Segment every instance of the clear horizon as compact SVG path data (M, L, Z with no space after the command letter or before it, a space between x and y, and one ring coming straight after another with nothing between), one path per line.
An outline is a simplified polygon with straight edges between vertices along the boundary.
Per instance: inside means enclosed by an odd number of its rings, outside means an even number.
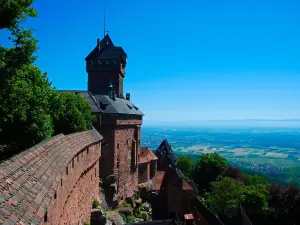
M235 0L225 1L218 0L210 1L162 1L154 0L150 2L133 0L128 2L120 1L101 1L91 0L83 2L77 1L46 1L36 0L34 6L40 14L38 18L29 20L26 25L36 29L35 36L39 41L38 59L36 63L58 89L87 90L87 76L84 59L95 46L97 38L103 38L103 12L106 7L106 27L115 45L122 46L128 55L128 64L124 84L125 92L130 92L133 103L137 105L145 115L145 121L177 121L214 120L269 119L274 120L300 118L300 13L300 2L295 0L278 1L274 0L255 1L248 2ZM7 43L5 33L0 38L0 42Z

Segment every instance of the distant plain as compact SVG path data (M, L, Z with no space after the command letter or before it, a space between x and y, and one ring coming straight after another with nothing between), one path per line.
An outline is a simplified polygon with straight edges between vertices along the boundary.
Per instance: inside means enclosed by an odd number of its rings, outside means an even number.
M247 125L240 126L220 125L191 126L189 125L182 126L162 125L145 125L142 129L142 146L150 146L152 150L156 150L162 140L166 138L169 142L177 155L189 155L195 159L199 158L202 153L208 153L217 152L227 160L231 164L240 168L244 171L252 173L261 173L270 181L275 182L279 182L284 185L294 183L300 186L300 126L255 126L255 124L251 126Z

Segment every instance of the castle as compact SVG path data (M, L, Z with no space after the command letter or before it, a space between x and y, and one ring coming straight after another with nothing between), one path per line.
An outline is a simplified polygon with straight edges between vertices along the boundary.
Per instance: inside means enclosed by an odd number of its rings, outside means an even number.
M176 157L167 140L163 141L154 154L150 148L140 146L142 120L144 115L131 101L129 92L124 97L123 90L127 55L123 49L114 45L110 37L106 35L100 42L98 38L96 46L86 58L86 69L88 76L88 91L67 91L82 95L89 103L96 118L93 128L87 131L66 135L61 134L40 143L7 160L0 163L0 224L52 224L57 225L80 224L91 219L92 206L91 202L95 200L108 203L112 208L135 195L136 191L142 194L145 189L144 184L151 184L150 190L146 190L145 200L150 201L153 207L153 218L161 221L154 221L149 223L170 224L174 222L165 219L185 220L186 224L193 223L199 224L222 225L222 222L199 201L196 189L192 183L186 181L182 173L176 167ZM249 222L239 221L238 224L252 224ZM101 195L104 190L105 196Z
M138 189L138 169L140 149L140 137L143 114L131 101L129 92L125 97L123 92L127 55L122 47L116 47L107 33L101 41L97 39L96 46L85 59L86 61L86 69L88 76L88 91L71 91L83 95L90 104L92 109L92 113L97 117L94 126L103 137L106 144L102 151L102 155L100 161L100 173L105 191L106 200L110 203L117 203L124 200L129 197L133 196ZM142 155L147 158L147 154Z

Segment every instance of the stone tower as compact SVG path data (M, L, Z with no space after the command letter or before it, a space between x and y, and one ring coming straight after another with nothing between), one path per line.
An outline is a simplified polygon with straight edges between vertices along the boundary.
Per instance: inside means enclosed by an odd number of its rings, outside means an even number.
M125 75L125 71L127 55L124 50L120 47L116 47L113 43L111 39L108 34L100 41L98 38L96 47L93 50L86 58L86 70L88 74L88 90L94 94L107 95L108 91L108 85L110 78L113 86L117 97L123 97L123 80Z
M100 41L98 38L96 47L93 50L86 58L86 70L88 74L88 91L85 95L92 107L93 112L97 118L94 127L99 131L107 145L103 149L102 155L100 161L100 173L108 202L116 203L132 196L138 190L138 167L140 147L140 130L142 122L143 113L131 102L129 92L123 97L123 81L125 73L126 61L127 55L121 47L115 47L108 34Z

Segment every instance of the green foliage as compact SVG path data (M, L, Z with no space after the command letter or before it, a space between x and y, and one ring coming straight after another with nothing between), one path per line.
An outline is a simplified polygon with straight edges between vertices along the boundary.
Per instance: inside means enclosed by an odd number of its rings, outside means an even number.
M92 208L98 208L98 207L100 204L98 200L93 200L92 204Z
M243 176L243 180L245 185L247 186L251 185L266 184L267 182L265 178L261 176L257 175L252 175L254 176L244 173Z
M51 86L46 73L42 73L40 69L33 64L36 59L35 54L38 48L37 41L33 35L33 28L25 29L21 23L25 21L27 17L34 17L38 14L31 6L33 0L0 0L1 9L0 12L0 29L5 29L8 34L8 40L12 43L10 48L0 45L0 146L7 146L4 150L0 152L0 159L6 158L30 147L35 144L60 132L69 133L89 129L93 120L90 107L86 101L80 95L68 94L60 96Z
M143 211L141 211L141 218L145 220L143 221L148 221L149 220L149 216L147 212Z
M0 0L1 9L0 12L0 29L7 28L11 28L16 26L19 22L23 22L27 17L36 17L37 13L31 6L33 2L33 0L17 0L19 1L13 0Z
M191 173L191 177L197 185L200 192L204 192L207 191L210 185L210 182L216 181L218 176L220 176L224 171L227 167L227 163L225 162L224 158L219 155L217 152L209 154L207 153L202 154L200 159L196 161L196 162Z
M219 181L213 182L211 184L212 188L212 192L208 193L205 194L206 198L206 201L209 207L214 211L219 214L224 214L230 216L227 212L231 209L234 209L243 201L244 197L243 192L244 194L244 189L243 185L229 177L225 177Z
M15 153L20 149L24 149L32 145L52 136L53 132L53 127L49 107L49 96L52 91L50 84L47 79L46 74L42 74L40 70L35 66L28 64L30 65L23 65L21 69L15 69L14 74L7 82L8 85L5 93L3 93L1 101L0 114L1 115L0 122L2 131L1 134L1 139L3 143L10 146L10 152L6 152L3 154L8 156Z
M127 215L126 218L126 222L129 223L134 223L135 221L135 217L132 215Z
M191 171L193 167L193 162L191 157L182 155L178 157L177 160L176 164L178 168L182 171L185 176L189 177Z
M93 122L94 118L91 112L91 108L88 102L80 94L70 93L66 93L58 94L54 94L52 100L51 104L53 109L52 114L53 122L55 130L55 134L63 133L68 134L75 132L86 130L90 128Z
M141 215L141 211L138 207L137 209L134 209L133 214L134 216L138 218L142 218Z
M252 212L256 210L265 210L267 211L269 209L268 204L268 199L269 193L267 189L267 186L263 184L259 184L255 185L245 186L244 193L244 198L243 205L247 210Z
M90 225L90 223L85 221L84 224L85 225Z

